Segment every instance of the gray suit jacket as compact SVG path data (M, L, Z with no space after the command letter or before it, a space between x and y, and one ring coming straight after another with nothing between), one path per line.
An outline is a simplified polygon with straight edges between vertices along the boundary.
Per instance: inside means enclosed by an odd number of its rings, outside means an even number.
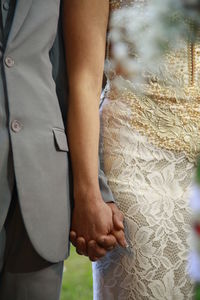
M21 209L27 231L34 246L40 255L51 262L55 262L65 259L68 254L70 222L70 185L68 145L64 127L67 107L67 89L63 46L61 32L61 26L57 27L59 18L60 0L18 0L12 26L4 55L4 67L8 97L9 123L6 129L10 134L14 163L14 169ZM112 194L107 184L104 174L100 169L99 181L103 197L106 201L113 201Z

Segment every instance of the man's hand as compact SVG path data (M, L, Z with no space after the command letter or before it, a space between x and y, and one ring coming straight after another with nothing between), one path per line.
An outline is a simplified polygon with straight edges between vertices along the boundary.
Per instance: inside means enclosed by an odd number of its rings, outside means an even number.
M103 202L106 207L111 209L112 215L112 224L110 228L111 228L107 235L100 235L95 238L97 239L92 239L87 241L84 237L79 235L76 231L74 231L72 226L72 230L70 234L70 238L72 243L76 248L78 253L84 255L89 256L90 260L94 261L104 256L107 252L108 251L113 250L113 249L117 244L117 243L123 247L126 247L127 245L124 234L124 228L123 221L124 217L123 214L117 207L114 203L108 203L106 204ZM82 227L83 229L83 225L82 223Z
M88 191L85 197L81 192L81 196L76 196L75 201L75 205L72 218L72 223L71 227L72 231L76 233L76 235L79 239L76 245L73 241L73 238L71 238L72 242L76 246L78 254L85 254L85 250L82 247L81 240L83 239L87 244L91 241L98 241L99 238L103 238L107 239L107 236L112 232L113 228L113 220L112 211L110 207L104 203L102 199L99 190L96 194L92 193L91 195ZM91 247L93 250L88 255L94 260L105 255L106 251L102 248L102 249L97 245L93 242ZM110 247L114 247L117 243L116 239L112 237Z

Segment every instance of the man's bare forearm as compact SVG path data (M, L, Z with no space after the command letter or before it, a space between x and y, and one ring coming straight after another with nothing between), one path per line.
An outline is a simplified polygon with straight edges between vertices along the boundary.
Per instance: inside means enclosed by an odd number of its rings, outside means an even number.
M95 194L99 190L98 179L98 154L99 132L99 101L101 90L105 51L106 35L109 7L107 0L86 0L82 1L78 0L64 0L63 15L64 38L66 42L66 48L67 66L69 81L69 102L67 128L71 155L74 181L74 190L75 202L79 195L77 194L87 191Z

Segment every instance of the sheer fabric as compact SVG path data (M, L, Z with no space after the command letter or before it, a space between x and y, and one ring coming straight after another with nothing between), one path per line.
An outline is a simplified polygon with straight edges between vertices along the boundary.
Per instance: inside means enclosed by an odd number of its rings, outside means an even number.
M187 260L189 249L190 226L191 212L189 208L189 193L195 169L195 162L200 150L200 136L199 132L200 124L199 82L200 68L197 64L200 60L200 45L197 40L195 47L195 75L192 85L190 80L189 59L189 46L183 40L181 49L167 54L160 66L163 76L142 85L143 94L138 93L134 88L134 83L130 82L122 89L113 84L114 75L112 68L112 59L108 54L108 62L111 66L107 70L108 84L105 93L105 98L101 110L101 136L100 151L102 164L118 206L125 214L126 237L130 247L126 250L119 247L110 253L100 261L93 264L94 288L94 300L192 300L193 284L187 274ZM113 11L132 4L143 5L145 10L145 1L114 0L110 1L111 15ZM172 83L175 80L179 81L179 92Z

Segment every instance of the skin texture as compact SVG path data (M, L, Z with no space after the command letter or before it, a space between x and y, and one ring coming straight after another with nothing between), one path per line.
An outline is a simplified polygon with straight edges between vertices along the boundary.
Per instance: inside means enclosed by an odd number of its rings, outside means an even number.
M113 250L116 245L118 244L122 246L123 247L127 247L126 240L125 242L124 235L124 230L123 221L124 217L122 213L119 210L114 203L108 203L108 204L112 211L113 217L113 228L112 233L106 236L102 236L98 239L98 243L94 241L89 241L88 246L86 243L85 239L81 237L77 237L77 236L76 232L72 231L71 230L70 237L71 241L73 244L77 249L77 253L81 255L84 255L89 256L92 261L95 261L102 257L109 251Z
M72 220L72 227L71 240L77 249L78 253L88 255L91 260L96 260L104 255L118 243L126 247L126 243L123 230L123 216L114 204L106 204L101 197L98 180L98 157L99 135L99 101L101 92L105 53L106 35L109 11L109 0L65 0L63 4L63 24L66 53L67 69L69 81L69 100L67 124L67 131L71 156L74 184L73 188L74 194L74 208Z

